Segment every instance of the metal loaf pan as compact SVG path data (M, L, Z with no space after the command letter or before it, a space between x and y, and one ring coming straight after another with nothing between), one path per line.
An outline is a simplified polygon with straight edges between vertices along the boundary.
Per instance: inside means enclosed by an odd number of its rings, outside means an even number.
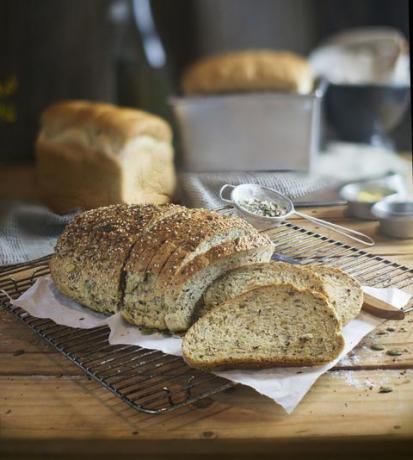
M181 97L174 97L170 100L180 133L181 154L180 163L185 170L194 172L211 171L260 171L283 170L311 171L318 148L320 133L320 113L321 102L325 92L325 84L321 83L313 93L306 95L291 93L273 92Z

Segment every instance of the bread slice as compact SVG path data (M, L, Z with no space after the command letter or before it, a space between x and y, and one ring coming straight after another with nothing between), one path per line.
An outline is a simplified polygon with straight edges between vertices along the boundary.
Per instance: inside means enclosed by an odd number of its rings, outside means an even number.
M205 308L209 309L239 295L257 287L266 285L288 283L299 289L309 289L320 293L326 295L323 283L320 277L312 271L303 267L280 262L265 263L250 265L247 267L242 267L225 274L210 285L203 295L203 301Z
M300 290L287 284L260 287L228 301L224 304L214 308L193 324L184 337L182 347L184 358L190 366L206 370L240 368L261 368L279 366L302 366L319 365L330 361L337 357L343 348L344 340L341 334L339 321L333 309L324 296L309 290Z
M307 265L306 267L312 270L322 278L325 292L332 305L335 309L340 320L342 327L346 324L360 313L363 303L363 292L360 283L343 271L337 268L319 265Z
M168 216L183 211L184 207L173 205L161 205L129 206L121 204L94 209L80 214L65 228L57 243L55 253L50 262L50 269L52 278L59 290L70 298L99 312L113 313L117 311L122 299L123 283L123 269L131 248L145 229L149 229L157 222Z
M336 312L342 326L359 314L363 301L362 291L359 283L342 271L335 268L324 266L301 266L278 262L272 262L241 267L225 274L210 285L203 295L203 302L198 308L197 316L199 317L215 306L257 287L273 284L288 283L299 289L309 289L326 296Z
M148 273L145 282L140 284L133 289L126 289L122 314L125 319L132 323L158 329L167 329L174 332L184 331L190 326L196 305L208 285L215 279L227 271L246 264L269 260L273 251L273 245L267 237L260 235L253 229L250 235L213 247L205 253L200 254L182 267L169 267L167 271L163 270L158 276Z

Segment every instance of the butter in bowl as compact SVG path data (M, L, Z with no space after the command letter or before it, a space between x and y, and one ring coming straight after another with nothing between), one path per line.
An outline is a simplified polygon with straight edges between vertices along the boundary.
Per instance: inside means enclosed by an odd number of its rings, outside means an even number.
M340 191L340 197L348 203L348 210L349 214L360 219L371 220L376 220L377 218L372 212L372 207L386 197L405 193L405 186L402 178L397 173L383 178L369 181L351 183L344 186Z

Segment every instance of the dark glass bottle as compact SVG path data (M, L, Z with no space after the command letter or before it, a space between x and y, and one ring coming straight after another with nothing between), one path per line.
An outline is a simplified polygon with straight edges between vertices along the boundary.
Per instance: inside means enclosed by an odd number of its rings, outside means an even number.
M116 102L115 81L111 48L116 41L114 36L116 32L108 16L108 12L111 2L107 0L18 0L1 0L0 5L0 44L1 48L0 71L0 162L33 161L33 145L38 128L41 111L50 104L58 100L76 98Z

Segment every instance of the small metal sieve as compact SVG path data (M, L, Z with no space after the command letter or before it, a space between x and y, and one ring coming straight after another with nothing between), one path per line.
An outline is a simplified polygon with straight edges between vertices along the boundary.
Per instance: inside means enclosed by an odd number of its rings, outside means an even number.
M242 216L253 225L259 228L268 228L280 225L282 222L295 215L326 228L332 230L353 240L368 246L373 246L375 243L373 239L363 233L305 214L295 210L293 203L288 197L270 188L254 184L243 184L236 186L230 184L226 184L221 187L219 194L222 200L235 206L241 216ZM285 210L282 215L275 217L262 216L251 212L243 207L243 203L253 199L257 199L261 201L268 201L276 204ZM224 191L230 191L229 199L224 197Z

